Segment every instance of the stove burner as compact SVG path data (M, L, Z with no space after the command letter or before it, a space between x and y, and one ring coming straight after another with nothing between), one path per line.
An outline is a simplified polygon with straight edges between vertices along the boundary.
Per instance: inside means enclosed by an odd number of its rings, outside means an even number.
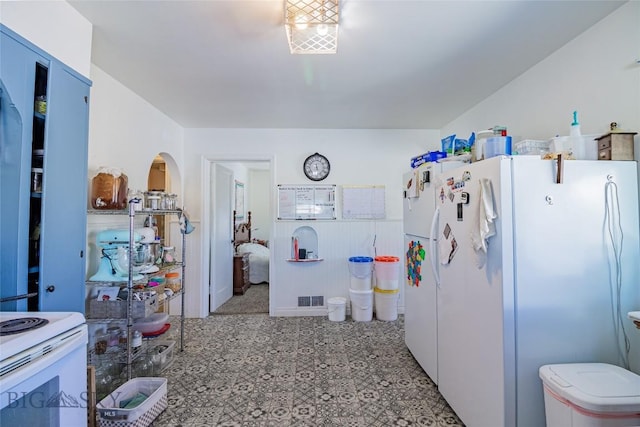
M33 317L23 317L25 318L12 319L5 321L0 322L0 336L10 335L27 331L39 328L49 323L49 320L41 318Z

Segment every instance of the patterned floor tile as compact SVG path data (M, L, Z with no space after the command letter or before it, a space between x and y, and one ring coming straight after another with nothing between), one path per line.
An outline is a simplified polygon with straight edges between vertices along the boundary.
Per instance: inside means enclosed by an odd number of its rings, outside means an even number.
M185 352L175 352L174 363L161 374L168 378L168 408L153 422L152 427L238 426L243 427L300 427L323 426L384 427L397 426L464 427L438 391L436 387L415 361L404 344L404 316L393 322L332 322L323 317L277 318L253 314L249 315L216 315L203 319L185 319ZM166 339L176 339L178 331L172 328Z

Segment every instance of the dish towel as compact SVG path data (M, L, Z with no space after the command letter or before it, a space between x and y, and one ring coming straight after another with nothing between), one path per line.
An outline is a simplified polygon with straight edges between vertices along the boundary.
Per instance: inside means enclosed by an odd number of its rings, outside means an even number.
M491 181L485 177L479 180L480 187L479 190L479 199L477 216L472 225L471 236L471 240L472 246L476 254L476 264L479 269L485 265L488 251L488 239L492 236L496 234L495 223L494 221L497 217L494 207L494 201Z

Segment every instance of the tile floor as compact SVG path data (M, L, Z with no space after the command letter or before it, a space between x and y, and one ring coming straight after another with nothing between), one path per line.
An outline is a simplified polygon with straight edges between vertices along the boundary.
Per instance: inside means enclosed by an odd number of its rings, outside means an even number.
M273 318L265 314L213 315L205 319L186 319L185 324L185 351L181 353L177 342L173 364L162 374L168 378L168 408L153 422L153 427L268 426L349 426L376 427L399 426L463 426L431 381L415 361L404 344L403 317L393 322L355 322L349 319L343 322L331 322L325 317L305 317ZM177 338L178 328L172 328L168 335Z

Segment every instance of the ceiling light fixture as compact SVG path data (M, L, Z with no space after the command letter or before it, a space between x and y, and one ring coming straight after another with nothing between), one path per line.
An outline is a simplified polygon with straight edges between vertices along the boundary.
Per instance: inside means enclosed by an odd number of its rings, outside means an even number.
M336 53L337 49L338 21L339 12L338 4L339 0L285 0L285 27L291 54L325 54Z

